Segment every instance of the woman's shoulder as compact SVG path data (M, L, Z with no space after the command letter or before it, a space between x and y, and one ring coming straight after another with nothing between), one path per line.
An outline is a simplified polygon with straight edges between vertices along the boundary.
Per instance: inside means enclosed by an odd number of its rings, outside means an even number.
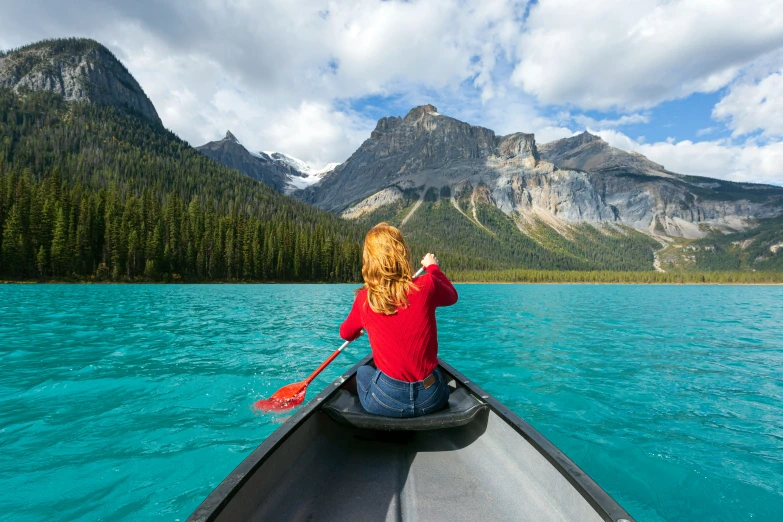
M355 294L353 306L359 313L363 313L367 303L367 290L364 286L355 290Z
M354 302L359 305L361 305L367 302L367 287L361 287L355 291L355 298Z
M422 275L413 280L412 284L420 291L430 291L434 286L433 276L429 272L424 272Z

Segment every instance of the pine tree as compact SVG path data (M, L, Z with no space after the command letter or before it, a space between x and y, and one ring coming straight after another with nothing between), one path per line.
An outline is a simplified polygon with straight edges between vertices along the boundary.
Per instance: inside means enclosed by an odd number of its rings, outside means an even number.
M37 274L39 278L46 277L49 271L49 258L43 245L40 245L36 257L36 262Z
M51 250L52 270L52 274L56 276L63 276L67 274L70 257L68 250L68 239L67 235L68 225L64 208L61 204L57 209Z
M5 273L14 278L21 278L24 274L26 263L24 248L23 225L19 206L14 205L6 222L3 231L2 253L0 251L0 270Z

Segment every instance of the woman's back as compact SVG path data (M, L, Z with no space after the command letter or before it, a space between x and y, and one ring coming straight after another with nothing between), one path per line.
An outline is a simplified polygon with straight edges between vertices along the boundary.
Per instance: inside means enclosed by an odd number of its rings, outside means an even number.
M357 295L350 314L339 330L341 337L346 340L352 340L359 336L362 328L368 333L375 363L378 369L393 379L409 382L420 381L429 376L437 366L438 348L435 308L439 306L450 306L457 302L458 296L455 288L435 263L426 267L426 273L417 279L407 294L408 305L397 309L396 313L390 315L374 312L367 301L367 289L363 288Z
M362 274L365 284L357 294L350 313L339 330L343 339L353 341L365 330L369 335L375 366L364 365L357 370L356 379L358 396L362 405L369 413L394 417L411 417L428 414L444 408L448 402L449 389L438 369L438 346L435 307L456 304L458 292L438 267L436 257L429 252L421 261L427 273L414 281L409 249L400 231L386 223L380 223L368 232L364 242Z

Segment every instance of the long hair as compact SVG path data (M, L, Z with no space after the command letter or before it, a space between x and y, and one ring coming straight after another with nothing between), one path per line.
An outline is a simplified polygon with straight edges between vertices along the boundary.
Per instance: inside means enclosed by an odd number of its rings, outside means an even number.
M370 307L374 312L392 316L398 309L407 307L409 303L407 297L409 289L416 287L412 282L411 254L401 232L396 228L382 221L367 233L364 244L362 274L365 282L364 286L367 290L367 301Z

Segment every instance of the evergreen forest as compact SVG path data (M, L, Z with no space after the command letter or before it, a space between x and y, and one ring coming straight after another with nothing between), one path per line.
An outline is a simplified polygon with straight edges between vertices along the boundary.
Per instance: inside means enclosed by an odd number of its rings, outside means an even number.
M60 96L40 91L19 94L0 88L0 279L40 279L55 278L113 281L200 281L219 280L260 281L357 281L360 277L361 229L337 217L281 195L266 186L202 156L189 145L155 123L118 109L87 104L65 104Z

